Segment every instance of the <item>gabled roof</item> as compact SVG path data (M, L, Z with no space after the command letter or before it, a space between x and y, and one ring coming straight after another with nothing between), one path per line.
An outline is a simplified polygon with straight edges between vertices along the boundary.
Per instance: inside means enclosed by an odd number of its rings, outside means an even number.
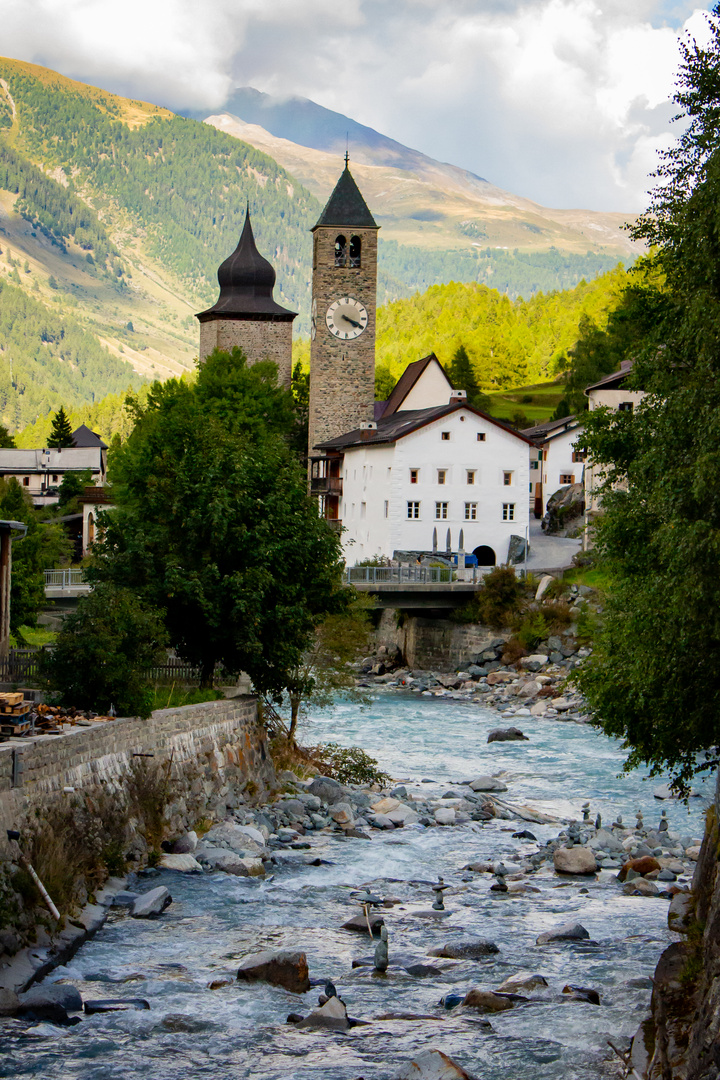
M346 156L345 168L338 181L318 221L312 231L320 227L327 226L353 228L379 228L374 219L349 169Z
M562 433L566 428L576 426L578 422L577 418L574 414L560 419L547 421L526 429L522 429L524 434L534 440L543 440L557 433Z
M378 421L377 430L363 430L359 428L317 445L314 449L325 450L345 450L355 446L385 445L393 443L406 436L437 420L463 410L469 412L532 446L536 445L526 435L474 407L462 402L456 402L432 408L405 411L384 416Z
M108 446L101 440L99 436L84 424L73 432L73 444L74 448L95 448L108 449Z
M426 357L408 364L392 391L381 414L385 418L396 412L400 407L418 381L433 361L438 364L442 371L446 374L435 354L431 353ZM448 378L448 387L452 390L452 386Z
M102 470L103 464L100 445L88 447L69 447L61 449L18 449L12 448L0 449L0 474L23 472L28 473L60 473L72 471L83 471L89 469L94 472Z
M597 389L610 389L620 387L633 368L633 361L624 361L619 370L604 377L594 384L586 387L584 391L586 395L591 391Z

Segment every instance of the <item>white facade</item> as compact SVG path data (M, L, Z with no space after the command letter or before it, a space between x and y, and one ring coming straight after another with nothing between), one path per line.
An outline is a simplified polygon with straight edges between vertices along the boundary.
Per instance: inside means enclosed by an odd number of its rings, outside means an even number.
M375 556L392 557L395 550L432 551L436 544L438 552L458 550L462 530L464 551L471 552L484 545L492 549L497 563L506 561L511 535L525 537L529 516L527 493L529 481L528 441L467 407L462 406L404 435L398 432L395 442L345 447L342 469L343 491L340 515L344 529L343 544L348 565Z
M69 447L61 449L0 449L0 477L7 479L14 477L31 496L35 507L57 503L59 487L65 474L69 472L79 472L90 470L94 484L102 486L106 478L107 451L103 445L96 447Z
M582 425L578 424L574 427L550 436L543 444L542 478L545 508L548 501L561 487L582 482L584 470L582 457L575 448L582 433Z
M421 375L414 384L397 408L397 412L436 407L440 403L447 401L452 389L452 385L444 370L437 359L433 357Z
M587 390L589 411L602 407L608 408L615 411L623 411L632 412L643 399L645 392L640 390L629 390L622 387L598 385ZM586 513L596 512L600 509L601 501L596 491L603 478L603 472L588 463L585 472L585 493Z

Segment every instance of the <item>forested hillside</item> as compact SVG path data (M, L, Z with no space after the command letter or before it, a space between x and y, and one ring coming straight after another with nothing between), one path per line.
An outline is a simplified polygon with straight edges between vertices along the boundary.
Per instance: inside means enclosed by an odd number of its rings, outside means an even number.
M621 265L592 282L582 282L573 289L538 294L527 299L512 300L506 295L479 283L436 285L422 294L394 302L380 309L378 319L377 366L398 377L407 363L434 351L441 361L447 363L461 344L467 349L475 374L482 389L491 390L522 386L552 377L561 369L563 355L578 341L580 322L590 320L603 327L627 280L627 273Z

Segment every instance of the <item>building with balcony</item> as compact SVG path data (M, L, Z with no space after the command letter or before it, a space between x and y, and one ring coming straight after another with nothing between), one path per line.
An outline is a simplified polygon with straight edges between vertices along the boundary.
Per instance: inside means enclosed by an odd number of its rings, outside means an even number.
M101 486L105 483L107 470L107 445L93 432L82 424L73 434L74 446L60 449L51 448L37 449L0 449L0 477L7 479L14 477L31 497L35 506L48 506L58 502L59 488L66 473L90 472L93 484Z

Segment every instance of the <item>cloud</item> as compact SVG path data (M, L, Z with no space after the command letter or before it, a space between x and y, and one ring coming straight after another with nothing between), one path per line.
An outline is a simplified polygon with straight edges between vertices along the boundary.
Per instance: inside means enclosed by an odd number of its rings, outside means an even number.
M122 6L102 0L3 0L3 48L12 56L48 65L76 78L169 106L218 109L234 85L250 85L273 94L306 96L435 157L469 168L500 186L549 205L635 211L643 207L658 149L672 141L667 115L679 58L677 36L685 29L704 35L703 7L680 0L496 0L300 0L126 0Z

